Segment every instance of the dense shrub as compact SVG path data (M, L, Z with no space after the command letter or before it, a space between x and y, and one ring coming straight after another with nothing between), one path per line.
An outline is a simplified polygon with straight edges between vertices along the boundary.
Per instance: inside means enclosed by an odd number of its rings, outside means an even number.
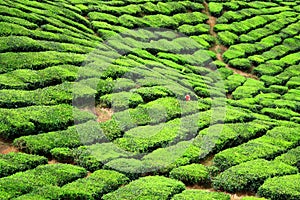
M178 144L167 146L169 147L161 148L157 149L150 153L146 155L142 158L143 165L147 167L147 170L148 168L150 172L156 172L167 173L173 169L174 168L181 166L186 165L193 162L197 162L199 161L200 149L194 145L193 145L191 140L187 141L183 141L176 143Z
M132 157L135 155L134 154L124 150L112 143L99 143L87 146L82 146L74 150L75 163L79 165L80 166L84 167L90 171L94 171L100 169L106 163L114 159L121 158L125 158Z
M247 59L234 59L229 61L229 65L230 65L235 68L243 70L249 70L251 67L251 62Z
M227 76L227 80L225 80L225 86L226 90L230 93L235 90L235 89L243 84L246 80L246 78L238 74L234 74L232 75L228 77Z
M62 192L62 193L59 198L66 199L74 200L77 199L100 199L103 195L107 193L115 190L119 187L128 183L128 178L124 175L114 171L104 170L99 170L94 172L89 176L87 178L79 179L75 181L65 185L61 188Z
M209 127L200 131L198 135L195 138L194 145L200 147L202 152L200 153L207 155L213 153L219 152L224 149L241 144L244 142L261 135L268 130L269 126L266 124L259 123L257 120L252 122L244 123L236 123L216 124Z
M180 25L185 24L189 24L194 25L199 24L204 22L209 18L204 13L198 12L193 12L191 13L183 13L175 14L172 18Z
M72 106L64 104L52 106L34 106L23 108L19 108L11 110L5 109L0 110L1 115L0 120L0 136L7 138L14 138L25 135L37 134L43 132L53 131L61 129L65 129L76 122L81 123L95 118L95 116L91 113L74 108Z
M268 161L261 159L256 159L258 160L249 161L233 167L229 168L213 179L213 185L215 189L219 189L231 192L245 191L246 190L255 192L263 183L266 179L270 177L294 174L298 173L298 169L280 162Z
M281 200L287 200L285 199L295 200L300 198L300 174L295 174L297 175L289 175L280 177L276 177L267 179L264 183L258 190L258 194L261 196L272 199Z
M56 186L61 186L68 183L73 181L79 178L83 178L86 175L87 171L83 168L77 166L65 164L53 164L49 165L41 165L34 169L28 170L24 172L19 172L13 175L6 177L0 179L0 196L6 199L10 199L14 197L19 196L23 194L28 193L40 187L45 186L51 185Z
M218 192L212 192L208 191L191 189L192 190L184 190L183 192L172 197L172 200L180 200L184 199L185 200L209 200L213 199L224 200L230 200L230 195L224 193Z
M179 193L185 189L185 185L182 182L167 178L160 176L147 176L149 177L144 177L134 181L123 187L115 191L116 192L109 193L103 196L103 200L114 199L140 199L147 198L155 200L165 200L169 199L174 195Z
M222 44L228 46L235 44L238 39L238 36L235 34L228 31L223 31L225 32L220 32L218 33L218 37Z
M43 133L42 134L26 136L21 137L14 140L14 145L25 152L43 155L49 155L52 148L63 147L73 148L82 145L95 144L93 143L107 141L106 137L103 133L101 128L98 122L88 121L89 122L68 127L68 129L60 131Z
M59 84L66 81L73 81L77 78L78 74L77 73L78 67L70 65L60 65L56 66L45 68L47 69L40 70L34 71L36 70L23 69L17 70L0 75L0 88L7 89L36 89L39 87L50 85Z
M43 52L25 52L13 53L15 52L2 53L0 56L0 63L2 67L0 71L1 73L8 72L18 69L42 69L48 67L52 65L67 64L80 65L86 58L84 55L72 53L67 53L51 51L47 51Z
M300 141L299 128L296 128L284 126L280 126L268 131L266 134L261 137L252 140L239 146L233 148L227 149L215 155L214 160L215 165L219 167L222 170L228 169L230 167L247 161L252 160L259 158L272 159L284 152L288 151L291 148L295 147Z
M59 162L66 163L73 163L74 161L74 154L72 150L73 149L67 148L61 148L63 147L59 148L60 147L56 148L55 148L50 151L52 158L53 158Z
M35 155L31 155L23 153L16 153L12 152L12 153L5 154L1 154L0 157L0 166L1 170L0 173L0 177L8 176L17 172L26 170L31 169L43 164L47 164L48 163L48 159L44 157Z
M173 169L170 173L170 178L176 179L188 184L198 184L207 183L209 180L209 173L205 166L200 164L192 164L190 165L183 166Z
M208 7L209 5L209 11L212 15L217 17L221 15L221 13L223 10L223 4L221 3L209 2Z
M278 161L294 166L298 166L296 167L300 168L300 147L295 147L297 148L292 149L285 153L277 157L276 157L274 161Z
M102 106L108 107L112 107L115 112L124 110L128 108L133 108L137 106L142 103L143 103L143 101L142 97L138 94L133 93L129 92L120 92L118 93L108 94L100 97L100 103L104 105Z
M61 188L57 186L47 185L48 186L39 187L32 190L33 191L27 194L23 195L13 199L20 200L47 200L51 199L52 200L59 199L62 193L62 192Z
M273 118L278 119L288 120L292 117L296 117L300 116L300 114L296 112L292 111L288 109L282 108L263 108L261 112L264 114L265 114Z

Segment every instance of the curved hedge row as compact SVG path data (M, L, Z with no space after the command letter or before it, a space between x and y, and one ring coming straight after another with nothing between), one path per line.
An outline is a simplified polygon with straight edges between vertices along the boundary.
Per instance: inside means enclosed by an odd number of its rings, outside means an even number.
M280 162L268 161L261 159L256 159L258 160L249 161L230 168L226 170L217 176L213 180L213 188L223 190L230 192L248 191L252 191L256 192L258 189L264 182L267 178L271 177L287 175L294 174L298 173L298 169L289 165Z
M42 156L32 155L27 154L23 153L18 153L10 152L12 153L5 154L1 154L0 157L0 177L8 176L13 174L17 172L28 170L36 167L40 165L46 164L48 163L48 159Z
M295 174L297 175L289 175L280 177L276 177L267 179L264 183L258 190L258 194L261 196L272 199L280 200L284 200L288 199L291 200L295 200L300 198L300 174Z
M131 182L127 185L113 192L107 194L103 196L103 200L114 199L140 199L145 198L161 200L165 200L169 199L174 195L179 193L185 189L185 185L182 182L164 177L160 176L147 176L149 177L144 177L137 180Z
M76 166L64 164L53 164L51 165L41 165L34 169L28 170L24 172L19 172L13 175L6 177L0 179L0 195L1 199L9 199L20 196L23 194L29 193L34 190L44 186L61 186L68 183L80 178L84 177L88 172L83 168Z

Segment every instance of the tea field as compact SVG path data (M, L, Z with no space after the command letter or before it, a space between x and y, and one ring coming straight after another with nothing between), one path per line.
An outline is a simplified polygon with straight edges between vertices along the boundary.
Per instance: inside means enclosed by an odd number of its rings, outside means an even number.
M264 200L300 200L300 1L271 0L267 1L180 0L176 1L158 0L38 0L0 0L0 199L31 200L92 200L96 199L111 200L170 200Z

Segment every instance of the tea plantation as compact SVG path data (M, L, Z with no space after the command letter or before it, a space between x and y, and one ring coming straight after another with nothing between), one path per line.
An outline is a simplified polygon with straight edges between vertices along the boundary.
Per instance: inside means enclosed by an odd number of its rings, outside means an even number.
M300 200L300 1L273 0L269 1L223 0L168 1L164 0L38 0L0 0L0 199L31 200L95 200L99 199L108 200L130 199L143 200L253 200L257 199L286 200Z

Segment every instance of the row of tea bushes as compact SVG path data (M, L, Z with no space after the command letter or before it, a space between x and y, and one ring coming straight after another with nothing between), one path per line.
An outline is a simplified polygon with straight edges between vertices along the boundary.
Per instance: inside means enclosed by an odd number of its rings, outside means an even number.
M51 85L59 84L68 81L72 81L76 80L78 76L77 71L78 73L78 67L70 65L60 65L56 66L52 66L41 70L34 70L24 69L16 70L4 74L0 74L0 89L35 89Z
M85 122L89 120L95 119L94 115L86 111L82 111L69 105L63 104L52 106L34 106L22 108L12 109L0 109L1 115L0 126L1 128L0 135L5 138L9 138L11 139L22 136L34 134L38 134L44 132L54 131L62 129L66 129L70 125L74 124L74 120L77 123L81 123Z
M13 175L6 177L0 179L0 195L1 199L10 199L30 192L41 187L50 185L57 186L62 186L79 178L86 176L87 172L84 168L76 166L65 164L53 164L51 165L41 165L34 169L28 170L24 172L18 172Z
M213 179L213 187L216 189L224 190L228 192L249 191L256 192L258 189L264 182L267 178L271 177L287 175L294 174L298 173L298 169L289 165L282 163L283 162L268 161L261 159L256 159L258 160L249 161L230 168L221 173Z
M300 140L299 135L299 127L291 127L279 126L281 127L276 127L269 131L263 136L233 148L227 149L215 155L214 160L215 165L221 169L222 171L228 168L241 163L259 158L272 159L281 154L288 151L290 149L296 147Z
M17 172L23 171L34 168L40 165L46 164L48 163L48 159L42 156L32 155L27 154L23 153L18 153L10 152L12 153L5 154L1 154L0 157L0 167L1 169L0 173L0 177L3 177L11 175Z
M33 135L23 136L18 138L14 140L14 145L19 149L25 152L34 154L45 155L49 155L50 151L55 148L64 147L73 148L78 147L82 145L95 144L93 143L108 141L102 130L99 123L94 121L88 121L88 122L80 124L74 126L70 126L65 130L56 131L38 134L39 135Z
M102 199L106 200L111 199L138 199L148 197L146 198L153 199L157 199L166 200L171 198L172 196L181 192L185 189L185 185L181 182L176 180L171 179L160 176L147 176L149 177L144 177L134 181L123 187L113 192L107 194L102 197Z
M27 194L20 196L16 199L20 200L43 199L49 199L53 200L58 199L67 199L71 200L80 199L90 199L88 200L100 199L103 195L107 193L115 190L119 187L128 183L128 178L122 174L118 173L114 171L101 170L96 171L86 178L81 178L76 180L61 187L55 186L46 186L38 188Z

